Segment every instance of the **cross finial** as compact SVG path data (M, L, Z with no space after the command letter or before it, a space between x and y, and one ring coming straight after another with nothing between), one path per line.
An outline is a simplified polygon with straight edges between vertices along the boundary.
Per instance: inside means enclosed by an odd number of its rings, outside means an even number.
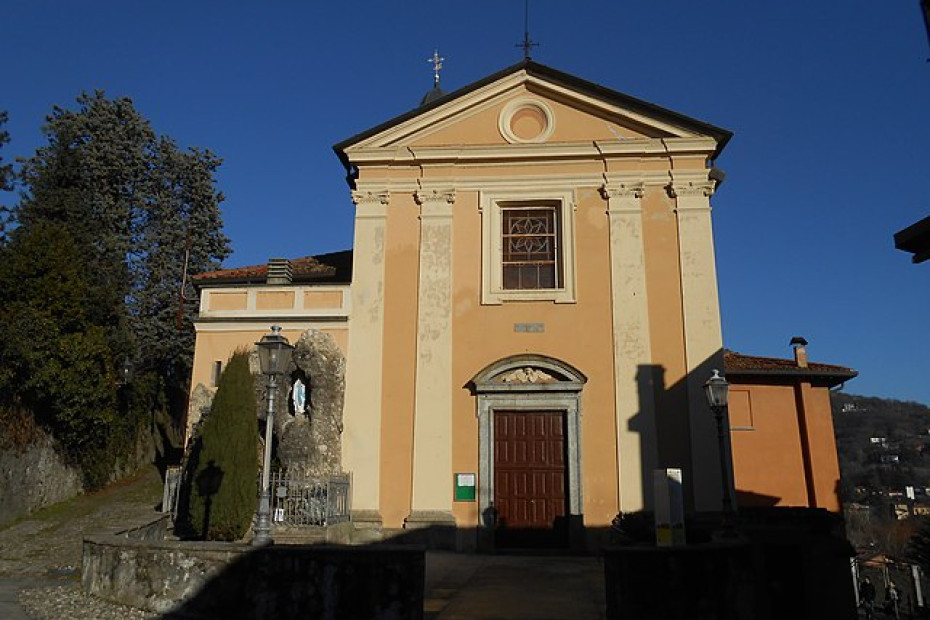
M529 0L525 0L525 29L524 40L516 45L516 47L522 47L524 51L524 59L529 61L531 48L536 47L540 44L534 42L530 39L528 22L529 8Z
M431 62L433 64L434 78L434 86L438 87L440 79L440 71L443 67L444 58L439 56L438 49L434 51L433 57L427 59L427 62Z

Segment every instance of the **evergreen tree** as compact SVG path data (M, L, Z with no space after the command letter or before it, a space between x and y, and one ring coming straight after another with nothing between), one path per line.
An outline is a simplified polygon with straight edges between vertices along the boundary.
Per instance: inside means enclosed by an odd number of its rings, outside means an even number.
M9 243L0 250L0 389L6 401L0 405L24 405L33 412L38 422L50 430L62 443L71 462L83 468L87 486L96 487L103 483L116 461L111 440L125 430L126 419L117 415L115 381L111 355L103 329L89 321L82 302L88 293L87 269L82 254L66 228L55 222L40 222L13 230Z
M14 184L14 173L12 165L3 163L3 157L0 155L0 192L12 191ZM6 226L9 216L10 209L0 202L0 244L5 240L6 232ZM10 141L10 134L2 128L8 120L8 115L6 111L0 110L0 148Z
M90 271L91 285L87 302L93 323L106 327L112 346L129 350L132 341L125 302L133 288L130 264L134 227L142 207L151 199L149 178L151 166L152 145L156 138L147 121L140 116L128 99L109 100L99 91L91 95L84 93L77 98L79 108L76 112L55 106L43 130L49 142L23 163L20 177L26 193L13 214L19 225L26 227L41 221L58 222L66 227L84 254Z
M22 177L26 195L14 214L21 227L40 220L60 221L68 227L80 247L84 248L93 278L88 301L96 323L108 327L112 345L119 350L138 351L138 367L157 370L166 383L185 391L193 343L191 320L195 308L190 303L177 321L182 286L187 274L215 269L230 252L229 241L223 234L219 206L224 197L215 189L215 174L221 162L211 151L196 149L181 151L172 139L157 136L147 120L140 115L128 98L107 99L103 92L79 95L77 112L55 107L44 130L49 143L23 164Z
M2 247L4 266L0 267L0 318L5 319L0 330L0 401L28 403L37 418L55 434L86 469L114 460L89 458L90 453L129 455L143 421L151 418L154 407L169 410L177 424L181 421L188 384L194 336L191 321L196 304L190 303L179 313L182 284L189 273L215 269L230 252L228 240L222 233L219 205L223 198L215 188L215 174L221 161L207 150L182 150L169 138L159 137L127 98L108 99L101 91L78 96L76 110L54 107L44 128L48 143L22 163L19 179L23 192L21 201L9 211L10 235ZM128 356L135 361L136 374L131 391L118 385L112 368ZM0 181L6 185L7 168L0 166ZM42 341L29 352L29 337ZM0 146L8 138L0 131Z
M189 521L195 531L206 540L237 540L242 538L248 530L257 507L258 439L258 426L253 381L249 368L248 351L238 350L233 354L221 376L216 394L199 439L193 471L188 474L189 494Z
M134 333L150 366L157 367L165 377L177 377L185 393L191 368L194 339L192 321L197 309L197 302L191 298L183 298L186 275L218 269L221 260L229 255L229 241L221 232L222 224L219 207L224 197L214 189L214 175L222 161L208 150L192 149L182 153L171 139L161 138L156 150L159 173L155 179L154 200L147 204L140 223L136 247L138 286L132 300Z

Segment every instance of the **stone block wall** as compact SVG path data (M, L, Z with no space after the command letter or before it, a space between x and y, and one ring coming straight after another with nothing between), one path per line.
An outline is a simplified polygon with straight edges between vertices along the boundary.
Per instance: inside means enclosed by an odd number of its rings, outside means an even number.
M79 470L67 466L54 449L53 441L49 436L44 436L36 442L20 451L11 449L0 451L0 525L21 518L42 507L72 498L82 491L81 475Z
M387 546L350 547L285 545L256 548L243 544L230 543L162 541L158 542L133 540L111 534L85 539L82 579L84 590L99 597L155 612L182 617L250 618L415 619L422 618L425 554L422 548Z

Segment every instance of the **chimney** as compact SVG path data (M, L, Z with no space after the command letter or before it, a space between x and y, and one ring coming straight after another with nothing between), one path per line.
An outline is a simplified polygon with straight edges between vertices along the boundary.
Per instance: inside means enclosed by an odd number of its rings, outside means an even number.
M798 367L803 368L808 368L808 358L806 348L807 343L806 339L800 336L796 336L791 339L790 344L794 349L795 360Z
M267 271L267 275L266 284L283 285L292 283L292 268L289 260L285 258L273 258L268 260Z

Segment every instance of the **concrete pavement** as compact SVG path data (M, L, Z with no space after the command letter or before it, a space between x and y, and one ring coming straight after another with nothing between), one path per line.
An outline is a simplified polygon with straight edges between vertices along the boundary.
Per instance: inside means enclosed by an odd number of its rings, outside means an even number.
M603 563L600 558L544 555L469 555L444 552L427 552L424 616L427 620L598 620L605 618L605 597Z

